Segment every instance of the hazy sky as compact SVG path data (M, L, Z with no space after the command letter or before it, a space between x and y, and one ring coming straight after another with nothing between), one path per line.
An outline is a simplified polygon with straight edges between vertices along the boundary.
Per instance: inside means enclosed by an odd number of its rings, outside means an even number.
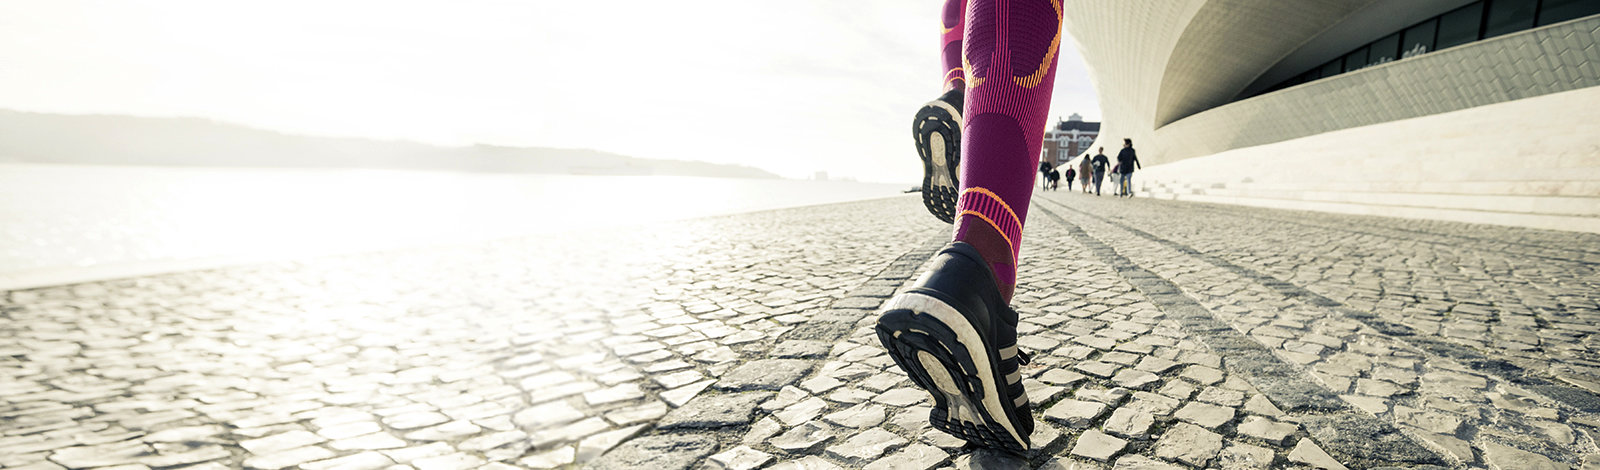
M284 0L253 2L203 0L24 0L0 2L0 108L50 112L204 117L292 133L414 140L445 145L491 144L599 149L631 156L747 164L796 178L821 170L869 181L917 183L921 173L909 139L910 115L939 91L938 16L941 0L817 0L776 2L739 0L507 1ZM1051 120L1076 112L1098 121L1094 93L1070 37L1064 39Z

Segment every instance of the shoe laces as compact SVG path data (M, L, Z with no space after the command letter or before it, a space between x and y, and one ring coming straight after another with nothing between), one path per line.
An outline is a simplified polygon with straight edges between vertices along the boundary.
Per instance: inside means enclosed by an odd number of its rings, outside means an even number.
M1028 365L1031 361L1031 355L1019 349L1018 352L1018 359L1020 365Z

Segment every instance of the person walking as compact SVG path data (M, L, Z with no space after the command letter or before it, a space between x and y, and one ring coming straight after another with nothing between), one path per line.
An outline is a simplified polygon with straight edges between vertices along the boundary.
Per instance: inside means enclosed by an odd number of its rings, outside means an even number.
M1090 183L1092 172L1091 158L1086 154L1080 159L1078 172L1083 192L1088 193L1090 192Z
M1103 147L1101 147L1098 154L1093 157L1092 163L1093 175L1094 191L1097 196L1101 195L1102 182L1109 165L1109 159L1103 153Z
M1076 176L1076 171L1069 162L1066 170L1063 176L1068 185L1069 192L1072 191L1072 183Z
M929 416L931 426L978 446L1022 454L1031 448L1032 408L1021 381L1021 367L1028 359L1017 347L1018 313L1009 306L1016 287L1021 238L1033 190L1032 171L1038 161L1049 108L1061 35L1061 9L1055 0L945 0L942 27L946 94L918 111L913 132L924 167L924 204L933 215L953 223L953 240L933 256L926 269L909 288L882 304L874 330L895 364L934 399ZM955 188L956 198L943 198L943 186L929 184L935 182Z
M1039 171L1041 175L1040 179L1042 184L1041 189L1048 189L1049 179L1049 175L1054 166L1047 161L1040 161L1039 166Z
M1119 196L1124 195L1128 197L1133 197L1131 181L1131 176L1136 168L1142 169L1137 157L1130 138L1125 138L1123 147L1119 152L1117 157L1118 165L1121 173L1118 179L1120 186Z
M1123 196L1123 185L1121 184L1122 178L1121 165L1113 160L1113 165L1108 175L1109 184L1113 187L1114 196L1119 197Z

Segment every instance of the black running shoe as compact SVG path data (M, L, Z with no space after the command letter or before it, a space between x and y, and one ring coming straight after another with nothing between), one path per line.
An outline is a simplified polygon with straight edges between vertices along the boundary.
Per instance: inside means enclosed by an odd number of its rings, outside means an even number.
M913 124L913 134L916 146L924 167L924 179L922 185L922 194L926 208L939 219L947 223L953 223L959 187L959 164L961 148L962 116L964 93L964 87L956 87L923 106L916 114Z
M1026 359L1017 352L1017 313L1003 302L992 271L975 248L966 243L954 242L935 255L933 267L916 281L913 288L889 300L883 308L875 331L897 365L907 373L915 384L931 393L936 403L929 415L933 427L980 446L1022 454L1030 448L1030 436L1033 430L1032 411L1021 383L1021 366Z

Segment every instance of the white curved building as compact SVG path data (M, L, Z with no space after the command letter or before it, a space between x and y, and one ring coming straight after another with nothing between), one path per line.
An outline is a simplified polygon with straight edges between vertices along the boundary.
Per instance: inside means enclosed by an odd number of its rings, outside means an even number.
M1188 200L1509 225L1600 233L1600 86L1600 0L1065 0L1065 27L1076 40L1098 92L1104 121L1095 147L1120 148L1123 137L1132 138L1146 168L1133 178L1142 195Z

